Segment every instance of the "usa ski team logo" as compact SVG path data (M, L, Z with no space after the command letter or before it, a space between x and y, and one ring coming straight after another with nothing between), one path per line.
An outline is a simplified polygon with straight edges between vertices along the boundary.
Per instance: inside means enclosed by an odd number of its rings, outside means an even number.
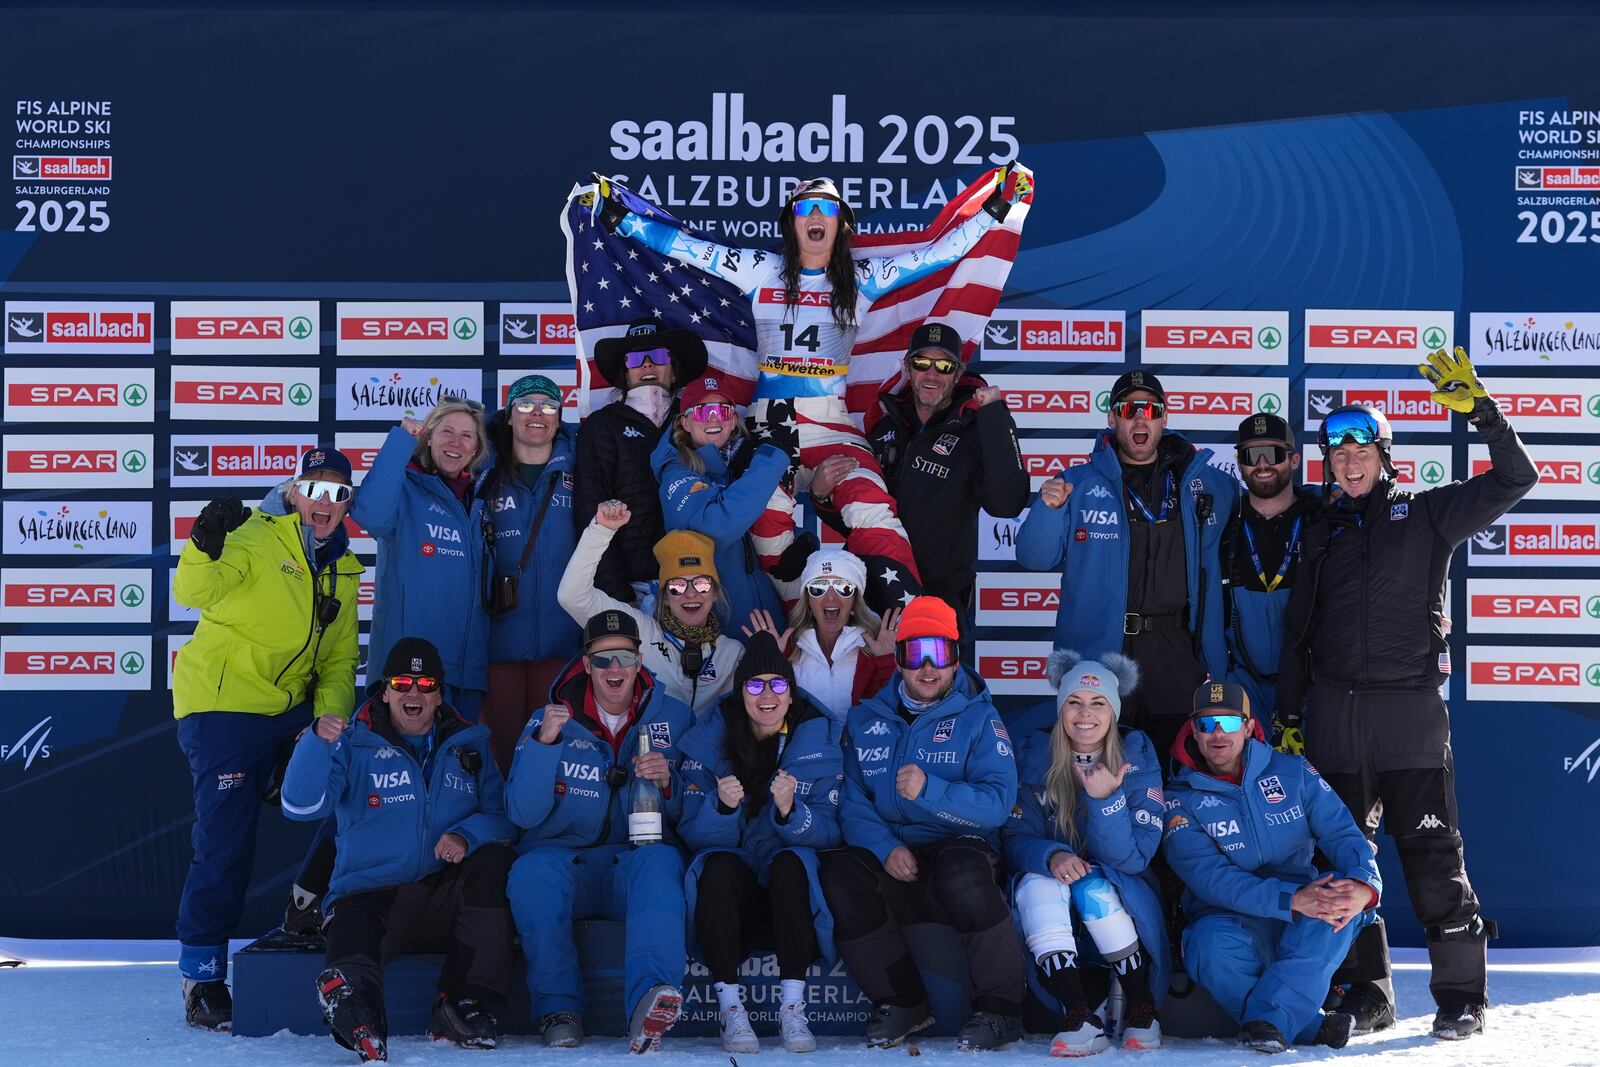
M647 724L652 748L666 749L671 747L672 741L671 737L670 724L665 722L654 722Z
M957 435L951 434L943 434L932 444L932 449L935 453L947 457L951 455L958 441Z
M1391 505L1390 516L1390 522L1405 520L1408 516L1408 502L1395 503Z
M1266 801L1272 804L1281 803L1287 796L1278 776L1274 775L1257 781Z
M937 725L931 740L936 743L941 743L949 741L953 734L956 719L951 718L940 721Z

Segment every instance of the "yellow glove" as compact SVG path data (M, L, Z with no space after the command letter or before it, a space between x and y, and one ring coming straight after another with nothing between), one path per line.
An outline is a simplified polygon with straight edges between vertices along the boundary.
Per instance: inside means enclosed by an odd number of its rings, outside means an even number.
M1472 414L1478 399L1487 397L1488 393L1478 378L1465 350L1457 345L1453 356L1442 349L1429 355L1427 363L1417 365L1419 372L1434 388L1431 399L1439 405L1464 414Z
M1302 720L1299 713L1279 711L1272 719L1272 745L1277 751L1291 755L1303 755L1305 749Z

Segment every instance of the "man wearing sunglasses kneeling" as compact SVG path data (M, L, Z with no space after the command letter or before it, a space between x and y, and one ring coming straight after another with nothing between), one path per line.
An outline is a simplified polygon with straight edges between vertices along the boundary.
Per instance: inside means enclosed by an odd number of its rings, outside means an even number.
M847 719L841 821L846 848L823 855L822 884L834 921L834 937L842 961L874 1007L866 1031L869 1047L889 1047L933 1023L926 991L901 928L902 923L935 922L954 926L966 945L973 1012L961 1030L957 1046L965 1050L992 1049L1020 1039L1024 962L1008 903L997 882L998 834L1015 802L1019 782L1010 739L982 679L959 662L956 611L936 597L915 597L899 618L896 647L900 679L851 710Z
M1080 650L1087 658L1120 652L1139 664L1142 681L1124 703L1123 722L1150 735L1158 753L1166 751L1181 726L1193 687L1207 677L1222 678L1228 666L1223 627L1221 533L1238 497L1239 481L1208 463L1211 453L1166 430L1166 395L1161 382L1149 372L1129 371L1114 381L1105 430L1098 437L1088 462L1046 481L1017 533L1016 560L1028 569L1063 573L1053 646Z
M1242 687L1228 682L1205 682L1193 693L1193 713L1171 749L1180 770L1168 786L1164 852L1173 870L1186 884L1183 905L1190 922L1183 935L1185 968L1241 1026L1240 1041L1260 1053L1283 1053L1290 1042L1344 1047L1356 1023L1348 1013L1320 1011L1330 980L1360 928L1371 921L1382 885L1372 850L1339 798L1304 758L1280 753L1268 746ZM1319 849L1331 865L1330 873L1319 874L1314 857Z
M1022 465L1015 423L999 390L964 369L961 338L949 324L925 323L913 333L903 367L904 382L898 391L879 393L878 402L882 415L867 436L913 548L925 592L957 607L964 653L970 655L979 509L997 517L1010 518L1021 514L1028 502L1029 478ZM829 521L834 513L819 501L818 514Z
M639 626L631 612L613 607L591 616L584 627L584 649L552 689L553 702L534 712L517 745L508 785L508 813L523 831L508 886L513 913L527 959L533 1013L547 1047L576 1047L582 1039L586 996L573 937L573 920L599 917L625 922L624 1011L630 1012L632 1051L651 1052L680 1013L685 960L684 859L675 833L682 793L675 787L679 743L694 719L688 706L670 696L641 665ZM645 780L660 788L663 836L630 848L631 799Z
M505 814L503 780L490 752L488 727L465 722L443 699L443 662L437 649L425 639L405 636L392 645L371 696L348 725L339 715L322 714L299 741L283 782L281 805L288 817L308 821L335 815L337 858L327 895L326 968L317 978L317 994L334 1039L366 1060L386 1060L387 1027L383 990L383 966L398 954L445 951L446 956L428 1028L429 1036L477 1049L495 1048L500 1031L491 1007L503 1003L509 976L511 923L505 892L515 828Z

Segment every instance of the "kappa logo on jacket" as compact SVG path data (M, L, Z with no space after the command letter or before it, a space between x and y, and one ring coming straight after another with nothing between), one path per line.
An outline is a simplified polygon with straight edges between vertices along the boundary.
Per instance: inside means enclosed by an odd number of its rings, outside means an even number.
M1085 492L1087 499L1100 499L1098 498L1110 499L1114 498L1112 492L1103 485L1097 483L1090 486Z
M889 726L885 723L881 721L875 721L863 731L865 735L874 736L878 736L885 735L891 732Z
M627 438L644 439L645 435L635 427L631 426L626 426L623 431L623 436Z

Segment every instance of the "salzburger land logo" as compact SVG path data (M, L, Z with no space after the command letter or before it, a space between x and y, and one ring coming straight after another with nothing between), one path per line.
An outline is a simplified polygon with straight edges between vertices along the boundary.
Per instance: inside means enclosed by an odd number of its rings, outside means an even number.
M148 554L151 550L151 503L146 501L6 501L4 509L4 552L12 554Z
M153 406L149 403L154 385L154 370L150 368L9 368L6 372L4 415L8 422L148 422L153 420Z
M484 308L481 302L385 303L342 302L338 306L337 351L342 355L428 354L445 355L483 355L482 325Z
M36 690L140 690L149 688L151 638L147 635L123 637L26 635L0 637L0 679L8 689L21 691Z
M1485 366L1506 365L1575 367L1600 365L1600 312L1522 313L1473 312L1470 317L1471 359Z
M351 367L338 370L338 417L342 419L397 419L402 416L423 417L440 401L448 398L478 400L481 388L481 372L475 369L429 370L407 368L374 372Z
M11 434L4 439L5 461L3 483L5 488L149 488L152 484L150 465L151 435L27 435Z
M5 350L7 354L97 352L152 354L154 341L153 302L92 303L7 301L5 307Z
M1366 363L1394 364L1407 362L1433 351L1450 348L1453 328L1453 313L1445 311L1399 312L1395 311L1307 309L1306 313L1305 358L1307 362Z
M174 301L171 310L172 354L178 355L259 354L288 354L315 355L320 349L318 301Z
M287 479L298 473L301 456L316 445L311 437L210 436L173 435L171 449L171 476L173 484L192 484L202 482L221 485L247 485L270 484Z

